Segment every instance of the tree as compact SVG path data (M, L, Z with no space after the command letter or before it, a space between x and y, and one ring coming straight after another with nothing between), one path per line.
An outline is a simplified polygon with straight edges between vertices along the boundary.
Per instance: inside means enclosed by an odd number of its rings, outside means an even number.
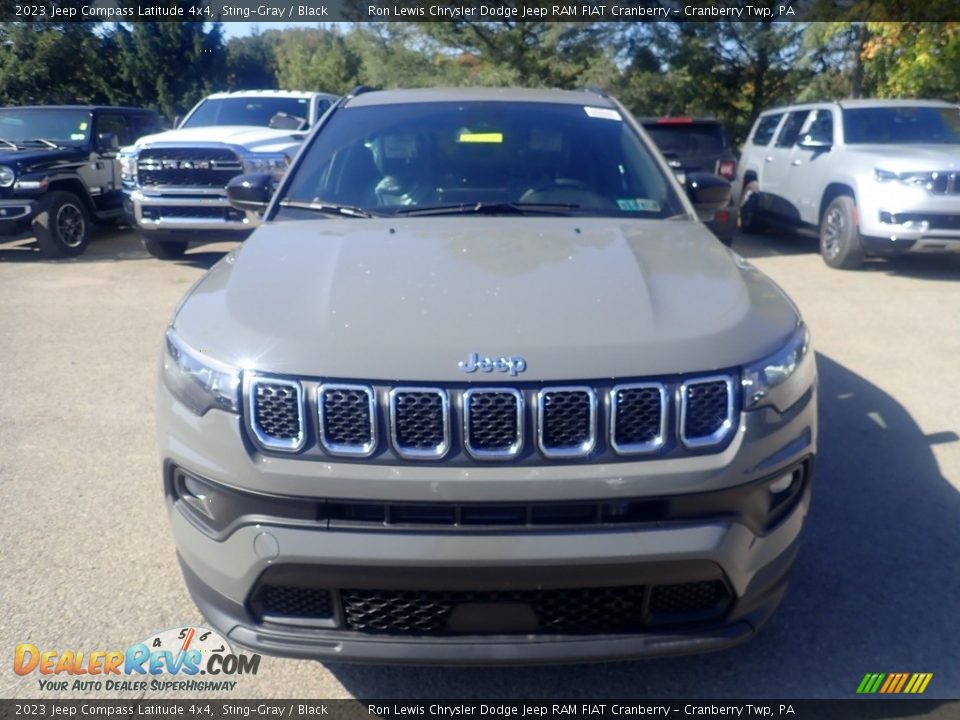
M282 33L276 29L261 33L256 28L252 35L244 37L237 37L230 39L226 46L227 86L229 90L244 89L273 89L278 87L277 72L276 49L281 41Z
M131 24L130 28L118 25L107 40L117 49L112 65L110 97L114 102L155 107L170 118L184 113L211 91L224 89L226 82L226 54L223 42L221 25L215 23L207 30L203 21L164 22L144 21ZM175 4L188 8L195 4L178 0Z
M310 90L343 94L359 84L361 58L338 31L325 28L311 29L289 29L282 33L275 49L277 79L280 87L287 89Z

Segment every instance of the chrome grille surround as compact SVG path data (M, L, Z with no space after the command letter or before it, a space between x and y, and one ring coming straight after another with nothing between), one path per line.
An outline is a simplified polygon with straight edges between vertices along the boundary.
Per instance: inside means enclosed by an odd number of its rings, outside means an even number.
M462 396L463 418L463 436L464 448L471 457L480 460L508 460L517 456L522 451L525 433L524 422L525 412L523 394L514 388L485 388L472 388L465 391ZM490 395L508 395L514 398L515 412L515 432L513 442L507 447L503 449L487 449L474 447L471 441L471 422L474 418L474 411L472 407L472 399Z
M548 458L562 458L566 459L583 457L592 452L596 444L597 434L597 413L598 403L596 391L592 387L586 386L552 386L541 388L537 394L537 443L542 454ZM583 395L587 397L589 414L588 423L588 436L580 443L568 446L551 446L547 444L546 433L546 426L549 419L547 405L552 395Z
M325 451L332 455L359 457L368 457L375 451L377 442L377 410L374 390L368 386L364 385L340 383L323 383L317 389L318 432L320 443ZM368 426L367 441L362 443L351 443L337 442L330 439L329 434L332 423L327 421L327 405L328 393L361 393L366 396L365 408L367 416L367 422L359 421ZM342 422L342 418L338 418L335 422ZM359 409L365 409L361 405Z
M247 399L248 421L249 426L257 442L264 448L288 452L297 452L304 447L306 440L304 402L304 395L301 383L294 380L250 373L244 373L244 393ZM292 390L294 395L297 409L298 434L290 438L280 438L265 432L258 421L260 406L258 402L259 389L269 387L286 388Z
M665 384L653 382L640 382L617 385L612 388L609 393L609 439L611 446L618 455L626 455L643 454L655 452L665 444L667 435L668 403L668 394ZM620 398L621 393L644 390L656 390L659 400L659 421L656 435L648 441L628 443L621 443L617 441L618 422L618 414L622 406Z
M434 387L404 386L398 386L389 391L389 414L390 436L392 447L401 458L415 460L435 460L443 458L450 448L450 412L448 395L445 390ZM398 416L401 412L400 403L403 395L433 395L439 397L442 427L442 439L440 443L428 448L404 445L400 436L403 429L398 426Z
M734 381L730 375L715 375L689 379L683 382L678 390L679 420L678 435L681 442L687 448L696 449L718 444L722 442L727 436L734 424ZM722 382L726 385L726 400L725 417L716 430L709 434L696 436L687 436L687 418L690 407L690 390L700 385L706 385Z

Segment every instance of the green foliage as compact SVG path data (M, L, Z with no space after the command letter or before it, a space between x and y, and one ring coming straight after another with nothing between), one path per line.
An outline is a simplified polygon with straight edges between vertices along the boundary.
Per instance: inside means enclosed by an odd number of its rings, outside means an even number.
M608 86L638 115L712 115L727 123L735 140L742 138L759 111L780 103L854 96L960 97L960 22L925 22L954 7L945 0L928 0L920 23L879 22L889 8L871 0L858 0L840 5L829 0L812 0L813 8L830 23L774 22L543 23L510 21L358 24L268 31L224 42L220 25L200 22L139 22L128 25L77 23L0 23L0 101L6 104L88 102L109 102L154 107L171 116L184 113L207 92L226 89L283 88L345 93L360 83L378 88L469 85L577 88L592 85ZM158 6L192 8L198 0L153 0ZM776 5L781 0L756 0L753 4Z

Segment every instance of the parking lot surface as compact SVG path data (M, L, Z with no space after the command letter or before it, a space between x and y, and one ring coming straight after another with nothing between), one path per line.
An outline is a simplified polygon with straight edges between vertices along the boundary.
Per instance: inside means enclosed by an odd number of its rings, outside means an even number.
M799 237L737 238L733 247L774 278L796 300L812 329L820 371L820 451L813 507L787 599L767 627L752 642L721 654L585 666L463 669L346 666L263 657L258 674L240 678L232 698L412 698L851 697L866 672L933 672L925 697L960 697L960 320L960 258L930 256L871 262L862 272L830 271L816 254L816 241ZM163 629L203 623L182 582L163 504L153 414L156 370L163 331L179 298L231 245L209 245L191 250L182 261L166 263L149 258L132 233L102 232L82 258L45 262L28 240L0 242L0 506L4 511L0 558L0 697L44 697L35 674L21 678L12 671L13 646L27 642L60 652L122 649Z

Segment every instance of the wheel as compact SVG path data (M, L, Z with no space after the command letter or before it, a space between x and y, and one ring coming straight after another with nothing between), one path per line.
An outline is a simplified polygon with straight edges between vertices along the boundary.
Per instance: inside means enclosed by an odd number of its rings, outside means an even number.
M84 203L73 193L62 191L52 191L43 196L40 201L39 211L32 221L32 228L42 254L47 257L71 257L80 255L84 252L89 242L91 231L91 221Z
M143 243L145 248L153 257L164 260L172 260L181 258L185 253L189 245L189 241L179 240L169 240L162 237L150 237L142 236Z
M856 206L852 197L841 196L832 200L821 219L820 228L820 250L823 260L828 266L839 269L855 269L862 264L864 253L856 220Z
M744 187L741 195L739 211L740 221L740 227L743 232L747 234L753 234L762 231L762 224L759 219L758 214L758 182L752 181Z

